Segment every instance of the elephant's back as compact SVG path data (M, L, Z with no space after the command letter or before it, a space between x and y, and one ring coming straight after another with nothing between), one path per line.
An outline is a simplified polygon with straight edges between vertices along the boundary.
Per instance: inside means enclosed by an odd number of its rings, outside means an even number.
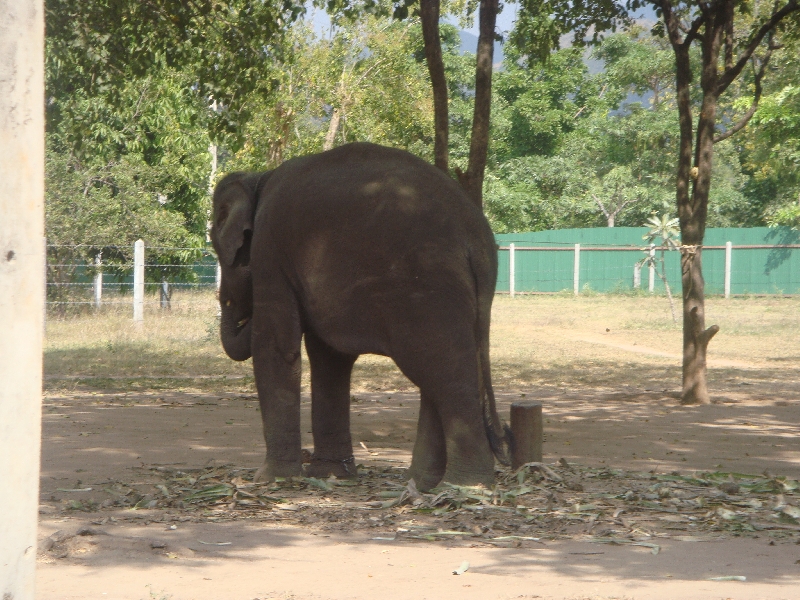
M375 322L390 322L401 306L432 302L477 312L478 299L493 293L496 276L496 245L486 218L455 181L431 165L406 152L365 143L346 145L325 153L289 161L274 171L260 202L254 245L260 246L256 254L281 257L280 269L289 277L318 330L333 329L324 326L323 322L360 323L366 328L378 328Z
M362 235L400 245L403 239L423 244L427 239L471 240L474 244L477 238L494 243L490 228L483 214L454 180L432 165L405 151L367 143L351 143L326 152L287 161L272 174L266 200L276 215L268 221L286 226L291 223L291 234L304 236L314 231L327 230L335 225L353 235Z

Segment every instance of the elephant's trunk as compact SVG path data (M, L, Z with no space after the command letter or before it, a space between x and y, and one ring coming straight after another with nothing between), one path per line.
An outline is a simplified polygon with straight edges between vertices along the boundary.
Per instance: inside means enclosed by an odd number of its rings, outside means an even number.
M220 337L224 349L227 355L232 359L238 361L243 361L251 357L252 353L251 346L251 341L252 321L249 315L244 316L235 314L235 308L227 303L222 303L221 308Z

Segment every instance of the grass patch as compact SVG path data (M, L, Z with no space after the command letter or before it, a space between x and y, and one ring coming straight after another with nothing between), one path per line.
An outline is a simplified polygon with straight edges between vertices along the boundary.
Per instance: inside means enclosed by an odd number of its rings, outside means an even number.
M680 386L681 326L673 324L664 296L592 294L588 296L559 295L497 296L494 301L491 350L494 386L498 391L538 386L558 388L573 387L615 388L635 384L649 389L676 389ZM252 363L230 361L222 350L217 334L217 304L213 293L176 293L171 311L149 305L144 322L135 326L128 306L48 320L44 362L47 389L78 386L99 389L205 389L253 391ZM766 297L724 299L713 297L706 300L707 325L716 323L722 328L709 347L710 383L726 387L725 381L742 377L763 383L797 380L800 372L800 298ZM414 388L387 357L361 356L353 372L353 392L406 390ZM303 373L303 388L309 390L307 361Z

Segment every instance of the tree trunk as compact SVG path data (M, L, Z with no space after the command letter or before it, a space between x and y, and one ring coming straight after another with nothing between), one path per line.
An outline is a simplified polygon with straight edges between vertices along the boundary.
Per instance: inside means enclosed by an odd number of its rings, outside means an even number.
M449 173L449 128L448 91L442 57L441 43L439 31L440 5L440 0L420 0L420 14L426 60L432 84L435 132L434 145L435 165L445 173Z
M707 345L719 329L716 325L706 329L704 309L704 280L702 274L702 251L712 171L713 143L716 116L718 77L717 65L720 50L723 19L712 11L707 17L702 43L702 64L701 83L703 99L697 127L693 167L691 167L692 129L689 94L690 69L688 47L683 54L676 51L678 94L680 116L681 136L678 188L678 212L682 236L681 257L683 302L683 380L681 400L683 404L709 404L710 400L707 385ZM695 180L689 194L689 178Z
M499 5L498 0L481 0L479 15L479 36L476 59L476 74L475 99L468 169L466 173L457 172L460 183L478 206L482 208L482 189L487 159L490 126L492 74L496 19Z
M702 248L711 180L715 122L718 98L739 75L765 37L771 34L780 21L800 8L798 0L791 0L781 7L774 5L772 15L767 21L755 24L740 52L738 60L734 60L734 0L716 0L700 3L689 26L683 25L670 0L651 0L661 11L668 36L676 57L676 97L679 113L680 135L676 190L676 197L682 238L681 255L683 300L683 380L682 403L687 404L708 403L706 355L708 343L720 329L715 325L705 329L704 308L704 283L702 275ZM701 71L702 105L697 127L697 140L694 146L690 93L692 73L689 57L691 43L700 41L702 52ZM772 51L778 48L770 40L767 53L756 76L756 105L761 92L761 78ZM743 121L730 128L731 134L741 129L752 114L748 111ZM721 47L725 39L724 72L719 74ZM718 141L731 135L722 134ZM694 181L690 195L690 179ZM694 147L694 167L691 161Z
M329 128L323 144L323 150L326 151L332 149L334 145L335 139L339 126L341 114L339 108L333 108L329 124Z

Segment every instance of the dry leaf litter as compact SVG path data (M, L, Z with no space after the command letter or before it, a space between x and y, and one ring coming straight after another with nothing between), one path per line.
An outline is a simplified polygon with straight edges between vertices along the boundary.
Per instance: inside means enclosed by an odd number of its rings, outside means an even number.
M253 470L227 465L198 468L158 465L137 467L133 481L108 481L89 487L59 489L64 495L61 511L114 512L94 523L103 524L110 519L151 522L217 522L248 519L305 527L320 532L367 532L374 541L419 540L508 547L533 546L557 539L575 539L604 544L640 545L657 555L660 540L705 541L734 536L767 537L777 541L800 543L800 484L794 480L766 473L759 476L726 472L680 473L637 472L583 466L560 460L554 464L530 463L516 471L498 470L494 488L444 485L427 493L418 491L413 480L406 482L401 467L359 465L357 480L294 478L263 484L252 482ZM68 499L73 494L83 499Z

